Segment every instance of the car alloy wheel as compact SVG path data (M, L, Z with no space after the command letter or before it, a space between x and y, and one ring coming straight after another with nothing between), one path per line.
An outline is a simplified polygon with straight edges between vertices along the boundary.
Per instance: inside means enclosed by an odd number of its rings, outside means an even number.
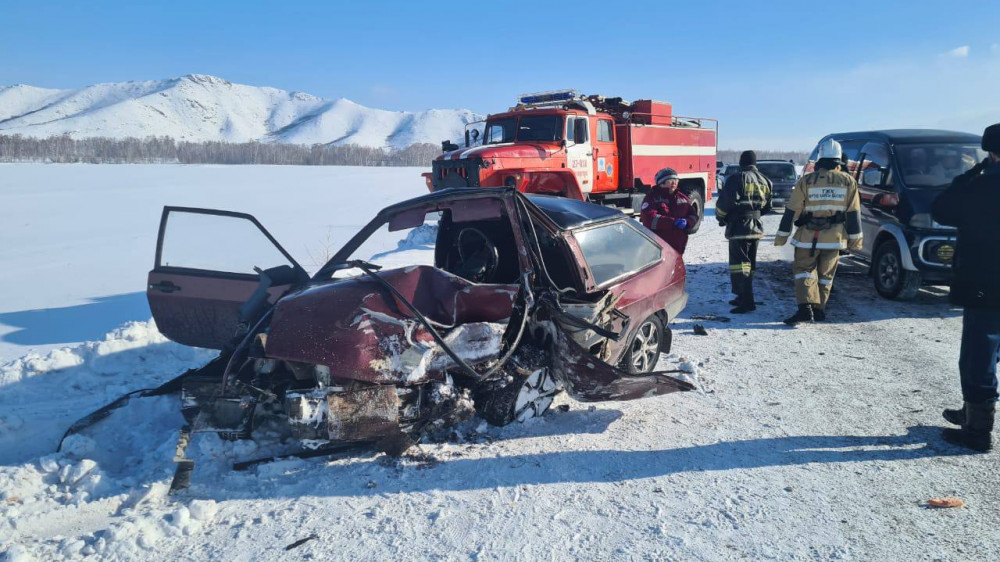
M530 418L542 416L552 403L556 394L560 391L559 385L552 377L548 368L541 368L536 370L526 378L520 388L514 404L514 417L518 422L523 422Z
M663 337L663 329L658 320L651 317L644 322L638 329L630 347L630 364L632 373L645 373L651 371L658 361Z

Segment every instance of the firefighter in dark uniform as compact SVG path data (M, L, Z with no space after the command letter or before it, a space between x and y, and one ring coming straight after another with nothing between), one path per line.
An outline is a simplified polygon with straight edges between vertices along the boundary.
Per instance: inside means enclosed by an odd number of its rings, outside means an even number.
M796 183L775 237L775 246L783 246L790 237L794 250L793 272L798 309L795 314L783 321L789 325L805 322L822 321L826 319L826 308L836 271L841 249L859 250L863 244L860 217L860 202L857 184L853 177L841 170L843 153L840 144L830 138L819 147L819 158L815 165L815 171L805 175ZM797 228L793 236L791 231L794 223Z
M962 408L944 411L945 420L960 426L960 429L945 429L944 438L949 442L981 452L992 450L992 435L998 391L997 364L1000 359L1000 231L997 227L997 219L1000 215L1000 123L987 127L982 138L982 149L990 153L987 158L967 172L956 177L949 188L934 200L931 214L936 222L958 227L957 244L954 260L954 277L950 291L950 301L964 307L959 369L964 404Z
M640 222L647 228L655 233L680 254L683 254L686 247L690 230L698 223L697 210L692 206L689 198L679 190L679 177L676 171L670 168L664 168L657 172L654 180L656 184L645 197L641 203Z
M740 158L741 172L729 176L724 185L721 196L716 205L716 213L719 224L726 227L725 235L729 242L729 267L732 291L737 296L729 302L736 307L730 311L735 314L747 313L756 309L753 287L753 276L756 269L756 258L758 242L764 236L761 215L771 211L772 182L756 168L756 154L752 151L744 151Z

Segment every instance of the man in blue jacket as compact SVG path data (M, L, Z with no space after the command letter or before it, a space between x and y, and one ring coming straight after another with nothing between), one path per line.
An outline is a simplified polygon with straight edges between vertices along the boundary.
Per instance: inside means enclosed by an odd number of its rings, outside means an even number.
M1000 123L987 127L982 138L982 148L990 155L970 170L954 179L950 187L934 201L932 212L935 222L958 227L958 241L953 265L954 275L950 295L951 301L964 307L963 326L959 368L964 403L963 408L943 411L946 420L961 427L945 429L944 438L949 442L981 452L991 451L996 402L998 397L997 363L1000 358L1000 229L996 226L1000 212Z

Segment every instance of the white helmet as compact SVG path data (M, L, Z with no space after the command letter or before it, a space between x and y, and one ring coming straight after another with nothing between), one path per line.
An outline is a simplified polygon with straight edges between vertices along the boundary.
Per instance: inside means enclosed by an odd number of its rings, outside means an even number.
M842 156L842 148L839 142L832 139L827 139L819 145L818 159L829 158L840 160Z

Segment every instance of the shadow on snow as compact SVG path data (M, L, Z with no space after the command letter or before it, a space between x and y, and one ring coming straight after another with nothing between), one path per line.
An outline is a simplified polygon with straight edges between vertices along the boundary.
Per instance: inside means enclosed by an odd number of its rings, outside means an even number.
M129 321L145 321L152 317L144 291L110 296L94 298L89 303L59 308L27 310L14 312L0 313L0 323L16 328L13 332L0 336L0 341L21 345L36 345L61 344L102 339L109 332Z

